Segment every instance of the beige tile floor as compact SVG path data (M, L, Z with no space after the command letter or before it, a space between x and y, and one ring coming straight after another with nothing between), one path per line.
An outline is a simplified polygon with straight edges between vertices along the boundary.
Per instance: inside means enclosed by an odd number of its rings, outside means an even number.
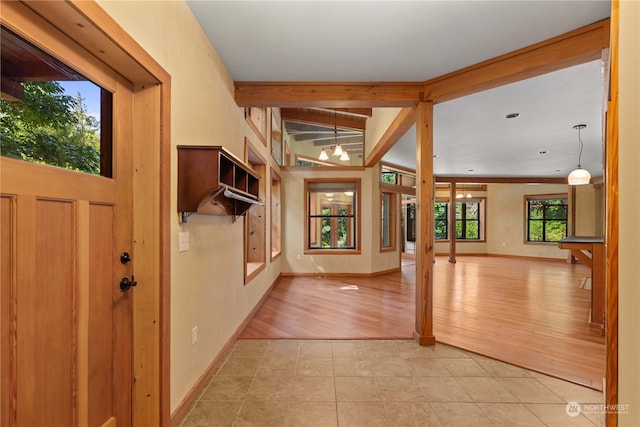
M599 413L597 405L603 402L603 393L441 344L431 347L421 347L412 341L398 340L337 341L277 340L238 340L229 356L198 398L183 421L180 427L238 426L298 426L339 427L410 426L428 427L519 426L604 426L604 415ZM576 402L581 412L567 415L567 402Z

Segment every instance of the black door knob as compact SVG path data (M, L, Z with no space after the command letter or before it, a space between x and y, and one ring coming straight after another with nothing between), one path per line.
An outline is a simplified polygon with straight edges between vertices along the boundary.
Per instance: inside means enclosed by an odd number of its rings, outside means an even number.
M128 252L122 252L120 256L120 261L122 264L126 264L130 262L131 260L131 258Z
M127 277L122 278L120 282L120 286L121 292L125 292L129 290L132 287L137 285L137 282L135 281L133 275L130 281Z

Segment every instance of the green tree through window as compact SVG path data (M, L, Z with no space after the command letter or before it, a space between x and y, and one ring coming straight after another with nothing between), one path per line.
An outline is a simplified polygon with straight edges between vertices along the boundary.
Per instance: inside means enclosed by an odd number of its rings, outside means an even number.
M567 198L527 198L527 241L532 242L556 242L566 237L567 233L567 223L568 213Z
M4 27L0 31L3 39L12 50L2 55L3 85L8 78L11 90L0 99L0 155L35 163L46 164L82 172L111 176L111 120L112 94L89 80L73 69ZM88 110L87 101L93 110Z
M435 202L435 240L448 240L448 202Z
M25 97L23 101L8 102L4 100L0 101L1 120L0 131L1 140L0 145L2 155L37 163L42 163L94 174L100 174L100 127L96 118L88 114L82 98L79 93L75 98L65 94L64 90L58 82L23 82Z
M455 225L456 229L456 240L480 240L482 236L480 218L481 216L482 202L477 200L470 200L472 201L456 202L456 221ZM435 240L447 240L449 237L449 202L435 202L435 216L434 220L435 230Z
M382 172L381 175L381 182L391 184L398 184L398 173L394 172Z
M480 203L476 201L472 201L470 202L456 202L456 240L480 240Z

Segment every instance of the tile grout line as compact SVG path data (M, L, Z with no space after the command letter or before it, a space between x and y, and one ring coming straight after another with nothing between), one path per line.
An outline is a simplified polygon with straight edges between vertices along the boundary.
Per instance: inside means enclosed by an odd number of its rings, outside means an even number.
M561 405L569 402L553 389L561 390L564 396L573 393L571 389L565 391L563 384L558 384L558 388L553 388L544 383L541 379L546 377L527 376L521 375L501 376L512 373L497 370L490 366L491 370L487 368L468 354L462 357L456 357L446 346L442 347L443 352L436 355L434 347L433 354L416 352L406 348L393 345L385 346L383 340L379 340L383 345L376 349L370 345L373 341L354 340L347 343L358 343L360 346L350 347L339 347L344 341L318 340L289 340L296 343L293 372L283 375L282 372L279 376L287 376L292 378L305 377L322 377L326 375L314 375L312 371L309 375L297 375L300 362L304 360L303 353L308 358L324 358L326 353L326 346L320 346L317 350L310 346L304 348L304 344L329 343L331 364L331 378L333 382L333 395L336 425L340 426L339 403L337 392L338 385L335 366L337 359L345 358L366 361L370 375L351 375L357 377L372 377L377 389L376 394L380 401L365 400L356 402L382 403L385 417L388 423L392 422L390 411L394 403L424 403L434 417L441 423L446 423L448 419L437 413L434 408L435 403L451 404L458 403L470 403L494 426L494 421L489 415L490 405L517 405L525 409L528 414L543 425L547 425L529 406L534 405ZM460 383L460 378L483 378L490 379L498 383L514 400L506 402L502 399L498 399L494 402L479 402L470 395L471 402L457 401L448 399L441 402L428 400L423 384L417 379L423 377L418 375L423 371L413 369L414 364L407 364L408 359L429 359L437 361L441 364L445 375L441 378L450 378L463 391L468 394L466 390ZM418 387L422 397L407 400L405 396L397 397L390 395L394 399L386 400L382 394L380 380L387 375L377 375L372 363L376 359L394 361L404 361L403 365L408 371L412 382ZM246 392L243 396L239 408L233 418L232 425L237 425L240 416L250 403L249 392L258 379L260 367L269 353L274 340L267 340L267 343L258 354L246 355L247 350L252 351L250 345L242 348L242 357L233 357L234 360L247 358L258 359L257 363ZM518 393L513 392L498 380L521 380L511 382L514 386L518 384L526 385L528 383L537 387L542 386L540 391L544 390L562 403L544 401L544 397L538 402L534 399L526 397L526 389L522 391L515 389ZM221 378L220 373L240 347L238 339L229 354L211 377L179 425L185 427L196 405L203 402L203 397L215 379ZM466 364L462 363L462 370L456 370L452 371L453 367L442 363L442 359L465 359L473 361L486 376L471 375L455 376L454 373L468 373ZM307 403L324 402L324 399L298 400L302 396L297 396L290 390L283 405L284 413L283 425L287 424L290 411L294 406L295 402ZM598 426L599 422L583 414L581 419L592 426ZM277 358L286 358L287 350L282 354L271 354ZM399 375L389 375L389 378L405 378L403 372ZM588 388L570 382L558 380L579 388ZM271 401L265 397L261 403L268 407ZM350 369L346 370L343 374L358 372L358 368L356 366L354 372ZM529 374L528 370L524 369L524 373ZM586 399L592 398L588 393ZM399 372L393 369L388 372ZM536 397L535 390L532 395ZM404 346L404 342L398 345ZM244 364L238 361L238 365ZM343 402L350 402L348 399ZM346 377L350 375L341 375ZM500 362L509 365L508 363Z

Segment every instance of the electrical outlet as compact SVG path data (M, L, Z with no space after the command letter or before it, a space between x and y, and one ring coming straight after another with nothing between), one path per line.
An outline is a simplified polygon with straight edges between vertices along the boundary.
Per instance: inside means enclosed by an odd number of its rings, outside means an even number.
M189 232L180 232L179 235L179 251L181 252L188 251L189 249Z
M196 344L196 343L198 339L198 329L197 325L192 328L191 340L192 338L192 344Z

